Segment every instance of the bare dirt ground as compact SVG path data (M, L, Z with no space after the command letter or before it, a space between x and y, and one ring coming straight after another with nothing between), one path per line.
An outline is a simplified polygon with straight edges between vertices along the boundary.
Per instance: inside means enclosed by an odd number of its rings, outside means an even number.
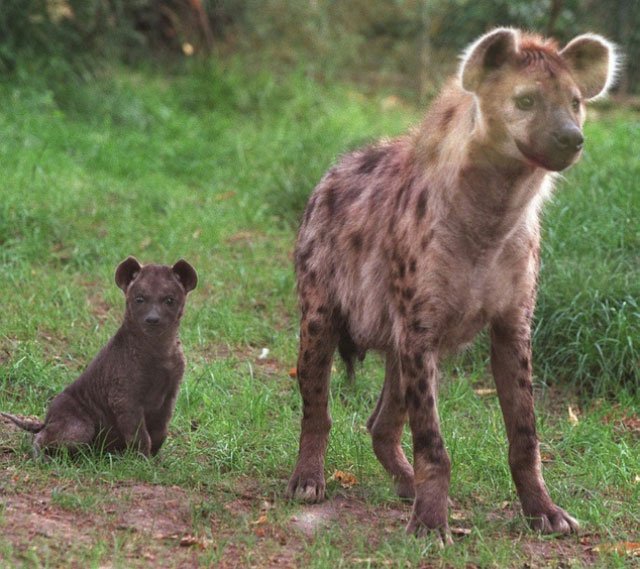
M345 493L338 493L322 504L286 509L279 508L277 501L266 499L257 481L242 480L235 491L212 495L208 492L138 482L94 483L89 487L82 481L70 481L57 478L33 480L16 468L14 455L16 433L13 426L2 420L0 426L0 567L24 566L109 567L218 567L222 568L251 567L288 569L304 566L309 562L310 548L326 527L344 527L346 544L351 531L365 532L373 554L383 540L401 530L409 517L410 505L398 502L375 507ZM522 567L559 567L590 566L597 562L591 537L587 535L577 540L541 540L533 536L519 538L531 561ZM471 532L470 514L452 502L451 521L454 540L464 540ZM517 516L517 506L504 504L491 516L503 520ZM386 566L392 563L373 558L352 558L353 566ZM563 559L572 561L569 565L557 564Z

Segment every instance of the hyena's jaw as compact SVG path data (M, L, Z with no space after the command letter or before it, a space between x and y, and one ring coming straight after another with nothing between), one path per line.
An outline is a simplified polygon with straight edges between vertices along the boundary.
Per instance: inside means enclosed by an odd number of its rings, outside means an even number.
M515 144L527 164L533 167L538 167L553 172L559 172L568 168L577 162L581 155L581 148L570 154L557 153L555 154L548 154L536 152L532 147L523 142L516 140Z

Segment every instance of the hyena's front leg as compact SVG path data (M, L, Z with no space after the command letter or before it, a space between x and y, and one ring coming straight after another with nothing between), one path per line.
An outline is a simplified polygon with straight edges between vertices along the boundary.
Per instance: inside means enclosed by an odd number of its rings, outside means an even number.
M405 387L405 398L413 440L415 499L410 521L407 527L408 532L419 534L429 530L436 530L444 541L451 542L448 526L448 499L451 465L440 431L437 407L437 359L435 354L429 350L425 351L419 343L409 341L401 355L401 366L402 380Z
M541 461L535 423L532 383L530 326L524 317L515 322L495 322L491 328L491 365L504 418L509 444L509 463L512 475L524 512L532 528L545 533L569 533L578 531L578 522L552 502L542 476Z
M297 369L297 374L303 407L298 461L288 484L287 497L313 503L323 500L325 491L324 466L324 459L331 422L328 408L329 382L333 355L337 345L337 337L334 324L326 305L318 302L314 302L303 311L300 330L300 345Z
M367 427L372 436L374 452L381 463L394 480L397 494L402 498L411 499L415 497L413 470L405 455L401 445L401 439L407 416L407 411L404 394L402 387L398 360L395 353L387 353L386 358L386 367L384 383L376 408L367 423Z

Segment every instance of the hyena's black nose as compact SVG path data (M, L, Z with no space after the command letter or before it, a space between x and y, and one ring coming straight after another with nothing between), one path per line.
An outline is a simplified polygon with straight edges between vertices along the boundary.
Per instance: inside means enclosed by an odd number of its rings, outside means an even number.
M577 152L583 147L584 139L581 130L577 127L572 125L555 132L553 135L554 142L558 150L564 151Z
M145 317L145 322L153 325L158 324L159 320L160 320L159 316L154 314L149 315Z

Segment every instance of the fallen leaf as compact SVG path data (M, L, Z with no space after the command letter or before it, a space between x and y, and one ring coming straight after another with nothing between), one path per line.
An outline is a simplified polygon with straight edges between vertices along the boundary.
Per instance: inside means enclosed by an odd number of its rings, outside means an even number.
M263 360L267 358L270 352L271 351L267 348L262 348L261 352L258 357L259 360Z
M577 425L579 422L579 410L574 410L570 404L568 407L568 417L569 423L573 425Z
M194 239L198 239L201 235L202 234L202 230L199 228L193 232L192 237Z
M180 540L179 545L182 547L189 547L198 544L198 539L194 536L188 534L183 536Z
M626 416L622 418L620 422L622 427L626 430L636 433L640 433L640 418L634 415L635 416Z
M338 482L343 488L350 488L358 484L357 478L352 474L347 472L336 470L330 478L329 480Z
M600 553L615 553L619 555L626 555L634 557L640 556L640 542L619 542L617 543L601 544L593 548L593 551Z
M297 376L297 367L293 367L289 369L288 373L289 377L294 378L294 380Z
M636 475L634 478L634 483L636 484L640 483L640 475Z
M478 389L474 389L474 393L479 396L488 396L495 395L497 392L495 388L476 388Z
M262 513L257 520L251 522L251 525L265 525L268 521L267 515L264 513Z

